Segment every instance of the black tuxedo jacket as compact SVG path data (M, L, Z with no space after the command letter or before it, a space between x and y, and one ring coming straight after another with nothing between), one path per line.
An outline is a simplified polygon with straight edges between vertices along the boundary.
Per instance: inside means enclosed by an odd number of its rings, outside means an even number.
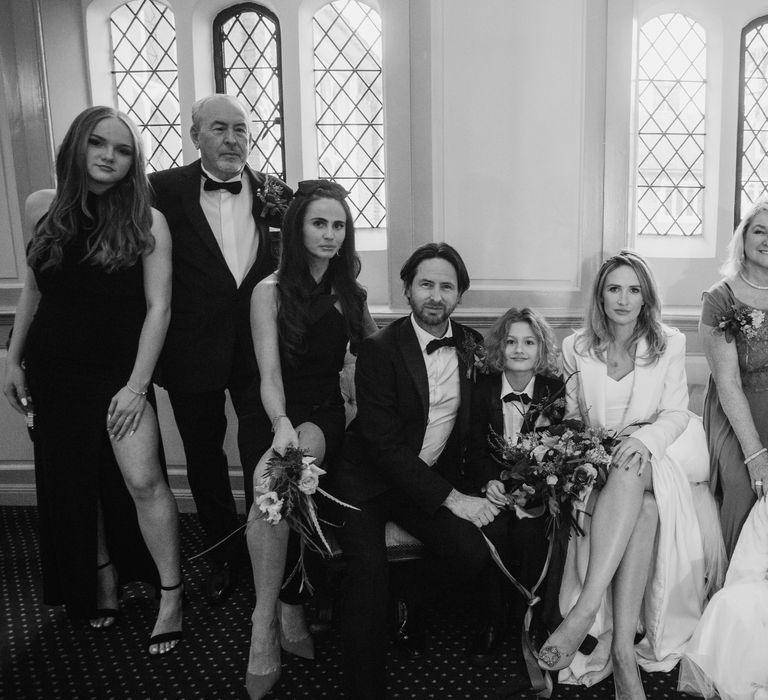
M464 489L463 463L469 428L469 417L473 380L469 377L462 350L464 339L471 336L478 343L482 337L475 331L451 320L453 334L456 339L460 378L460 405L452 434L436 465L430 469L419 457L427 424L429 405L429 389L425 363L410 317L406 316L397 320L362 342L357 356L355 375L357 415L347 434L343 454L335 474L336 486L342 495L356 504L394 488L403 492L430 514L437 510L453 488Z
M467 475L474 491L480 490L490 479L498 479L502 467L491 455L491 448L488 440L491 430L503 437L504 433L503 404L500 396L502 380L502 374L479 375L472 399ZM531 406L521 429L521 433L530 432L534 427L539 414L533 407L546 405L556 397L565 398L563 380L537 375L535 379Z
M243 174L249 178L253 197L253 214L259 237L258 253L255 261L238 288L199 202L201 164L198 160L189 165L151 174L149 178L155 194L154 206L166 216L172 239L173 282L170 325L160 360L158 382L169 390L192 393L216 390L227 386L233 374L248 376L256 372L256 363L251 339L249 313L251 292L257 283L276 269L279 250L279 232L270 232L270 227L281 227L280 216L261 217L262 205L255 193L264 183L264 175L246 167ZM292 193L286 185L288 197Z

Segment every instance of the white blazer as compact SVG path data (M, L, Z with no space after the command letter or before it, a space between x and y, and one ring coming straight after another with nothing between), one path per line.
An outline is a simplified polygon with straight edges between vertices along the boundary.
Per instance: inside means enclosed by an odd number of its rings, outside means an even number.
M667 344L664 352L655 363L639 362L635 367L630 403L626 415L626 423L649 422L632 433L632 437L639 439L649 450L653 458L660 460L671 447L674 453L690 447L687 439L679 440L688 426L692 415L688 410L688 391L685 364L685 336L675 328L664 326ZM606 384L608 380L606 363L593 355L579 355L574 346L581 333L577 332L563 340L564 377L572 376L566 384L566 418L579 418L593 426L606 426ZM709 476L697 469L688 475L689 481L705 481ZM636 355L641 358L647 351L647 341L640 339ZM696 438L698 450L702 446Z

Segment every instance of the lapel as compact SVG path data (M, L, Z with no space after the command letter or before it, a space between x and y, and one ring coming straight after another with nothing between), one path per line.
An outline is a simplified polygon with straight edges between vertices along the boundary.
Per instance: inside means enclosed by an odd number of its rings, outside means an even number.
M270 235L269 227L261 216L262 204L257 195L257 191L263 186L265 177L262 173L252 171L250 167L246 165L244 172L249 179L252 197L252 214L256 227L256 234L259 240L257 254L253 264L244 276L241 286L245 285L251 275L256 271L262 271L260 278L272 272L275 265L277 254L273 247L273 241Z
M503 403L500 396L502 383L502 374L494 377L494 381L488 382L487 386L490 393L489 399L490 413L490 426L495 433L504 436L504 430Z
M586 423L593 426L604 426L606 418L606 405L605 400L607 380L607 364L592 355L584 356L577 355L578 361L580 394L580 398L584 403L580 407Z
M534 383L531 400L531 409L526 413L520 433L526 433L530 432L536 427L536 423L539 417L539 411L532 407L543 405L549 401L548 390L548 385L546 380L537 374L534 378Z
M421 349L411 322L410 316L406 316L403 321L398 333L398 348L402 356L404 364L414 383L422 406L424 426L427 422L429 413L429 389L426 368Z
M200 204L200 180L202 173L200 159L188 167L183 175L183 181L180 193L183 209L187 218L196 234L200 237L209 250L219 263L228 273L234 285L234 280L221 250L217 242Z
M642 420L647 420L655 411L658 405L657 391L658 387L658 377L663 377L664 373L658 372L658 363L652 364L644 363L635 365L632 394L626 415L626 423ZM647 339L643 338L637 343L636 357L641 357L647 353L648 349ZM659 359L659 363L664 361L663 357Z
M452 333L455 339L460 377L460 404L457 417L457 421L462 431L468 429L471 406L471 393L473 381L473 374L467 366L464 358L464 354L463 350L465 337L468 333L461 325L451 320Z

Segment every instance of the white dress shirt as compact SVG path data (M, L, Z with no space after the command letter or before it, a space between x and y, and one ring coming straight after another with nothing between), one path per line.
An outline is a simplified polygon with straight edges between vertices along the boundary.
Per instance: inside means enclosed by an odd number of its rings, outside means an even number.
M524 419L530 405L526 406L520 401L516 399L508 402L503 402L503 397L510 392L520 393L518 394L526 393L532 400L535 381L535 374L523 390L519 392L512 388L504 374L502 372L501 393L504 423L504 437L509 440L516 441L524 422Z
M233 178L227 182L242 182L242 191L238 194L233 194L224 189L207 191L203 187L206 177L218 182L222 180L211 175L203 168L200 186L200 203L202 209L238 287L255 261L258 249L259 239L252 211L253 201L249 177L242 174L237 178Z
M428 355L425 346L436 337L419 327L411 315L411 319L425 362L429 388L429 407L428 420L423 443L419 456L431 468L438 460L452 432L460 402L460 379L457 353L454 347L442 347ZM450 323L444 337L452 337L452 329Z

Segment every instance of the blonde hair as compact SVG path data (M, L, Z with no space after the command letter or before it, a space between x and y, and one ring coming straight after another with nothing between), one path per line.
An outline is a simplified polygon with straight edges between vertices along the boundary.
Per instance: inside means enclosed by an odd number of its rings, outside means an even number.
M607 259L601 266L595 279L585 316L585 325L578 337L575 350L581 355L591 354L604 360L608 345L614 338L603 306L603 295L607 276L617 268L625 266L633 270L638 279L642 295L643 303L632 334L628 343L633 344L642 338L646 339L648 346L648 353L639 359L651 364L655 363L666 348L666 338L661 320L661 301L653 275L645 260L634 252L623 249L620 253Z
M540 313L528 307L520 309L512 307L495 321L488 333L486 344L488 366L493 370L500 372L505 369L505 357L504 352L509 329L513 323L521 322L529 325L539 344L539 355L534 370L534 374L545 374L551 376L560 376L559 357L555 335L550 325Z
M758 201L753 204L738 224L730 241L727 250L726 258L719 270L720 274L726 277L734 277L744 270L745 264L744 239L753 221L758 214L763 213L768 213L768 200L764 199Z

